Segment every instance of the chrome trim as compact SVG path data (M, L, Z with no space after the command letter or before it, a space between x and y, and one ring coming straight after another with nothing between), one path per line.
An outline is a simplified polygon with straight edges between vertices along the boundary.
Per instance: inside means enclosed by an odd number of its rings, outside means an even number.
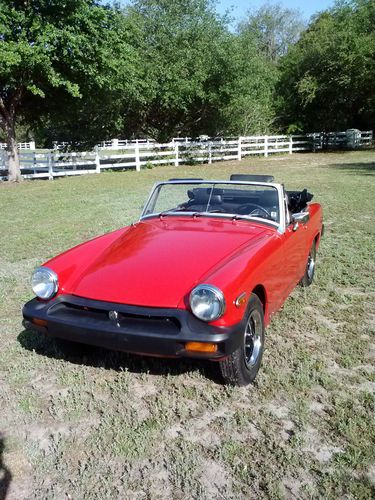
M261 352L262 346L262 326L261 317L259 311L253 310L251 314L246 325L244 336L244 352L245 362L246 366L250 369L256 364L259 358Z
M250 216L234 214L226 214L214 212L199 212L177 211L175 212L171 211L166 213L169 215L186 216L192 216L197 215L197 217L205 216L206 217L216 217L229 219L233 219L233 222L244 220L250 221L260 222L271 225L278 228L280 224L274 221L254 216ZM164 216L163 212L158 213L154 213L143 216L141 220L150 218Z
M314 275L315 267L315 261L314 257L311 255L311 251L308 258L307 269L307 275L310 281L311 281Z
M292 215L292 221L295 223L300 223L304 224L308 222L310 218L310 216L309 212L301 212L293 214Z
M299 223L304 224L308 222L310 218L310 216L309 212L301 212L293 214L292 213L291 220L292 224L293 222L293 232L297 231L299 227Z
M190 292L189 298L189 302L190 308L192 312L196 317L202 321L210 322L218 319L223 316L224 313L226 309L226 304L223 292L220 289L213 285L207 284L201 284L197 286ZM221 307L219 313L216 317L209 320L204 320L200 318L194 313L191 302L192 297L193 293L201 289L208 290L214 293L214 294L219 300Z

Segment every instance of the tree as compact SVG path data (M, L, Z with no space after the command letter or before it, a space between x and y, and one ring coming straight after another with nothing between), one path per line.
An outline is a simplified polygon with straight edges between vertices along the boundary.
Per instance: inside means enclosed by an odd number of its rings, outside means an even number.
M280 4L274 4L266 3L257 10L249 12L247 18L239 24L239 33L243 35L246 34L251 36L255 42L259 50L269 59L276 62L282 56L286 54L290 46L296 43L301 33L305 29L305 24L301 17L301 13L297 10L285 8Z
M112 113L111 124L119 118L113 97L134 99L138 92L139 76L137 72L136 53L127 41L128 35L123 17L118 9L104 6L95 0L0 0L0 126L5 136L8 149L10 181L21 180L16 135L16 121L38 124L42 117L46 120L53 118L57 121L68 123L77 129L77 123L71 124L75 118L82 118L89 109L89 105L108 104ZM100 117L100 107L95 109L98 129L105 123Z
M281 62L281 76L277 91L281 97L279 105L279 120L284 127L294 123L299 129L312 130L335 130L347 127L373 128L375 119L375 4L373 0L338 1L333 8L317 16L295 45Z
M215 133L218 125L219 107L218 98L219 90L226 78L228 40L231 36L227 29L225 20L216 13L210 0L135 0L126 13L129 18L140 34L138 38L138 49L140 53L146 81L146 97L142 105L132 112L133 119L127 120L133 132L148 134L160 140L165 140L176 134L184 134Z
M220 107L223 127L226 134L240 135L261 134L267 133L272 127L274 116L273 93L278 74L276 65L264 54L258 50L257 41L252 32L244 31L237 35L232 42L231 51L227 53L230 64L226 85L221 91Z
M274 128L275 116L275 86L279 76L278 64L281 56L287 53L288 49L298 38L304 26L299 12L291 9L285 9L279 4L266 4L257 10L249 12L246 19L239 24L230 57L232 67L231 74L227 87L229 98L227 103L222 102L222 117L227 129L227 133L243 135L267 133Z

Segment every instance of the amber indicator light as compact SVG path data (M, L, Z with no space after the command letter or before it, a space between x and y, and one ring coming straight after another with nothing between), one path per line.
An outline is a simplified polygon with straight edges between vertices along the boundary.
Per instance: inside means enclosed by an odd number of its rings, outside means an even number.
M187 351L200 352L213 352L211 353L217 352L217 344L212 343L194 342L188 342L185 344L185 348Z
M47 321L42 319L34 318L32 318L32 323L34 323L34 324L39 326L46 327L47 325Z

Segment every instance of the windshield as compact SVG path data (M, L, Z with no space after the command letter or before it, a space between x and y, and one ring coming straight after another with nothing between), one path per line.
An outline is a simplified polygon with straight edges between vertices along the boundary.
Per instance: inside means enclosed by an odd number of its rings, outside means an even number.
M157 185L143 211L142 218L154 215L171 215L175 214L196 215L213 215L254 219L261 219L275 223L280 222L278 189L274 186L265 184L247 184L208 182L177 182L173 182Z

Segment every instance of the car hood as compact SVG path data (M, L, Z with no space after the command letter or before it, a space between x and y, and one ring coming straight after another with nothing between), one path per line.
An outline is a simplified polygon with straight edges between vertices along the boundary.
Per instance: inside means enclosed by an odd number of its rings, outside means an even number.
M77 248L80 264L71 269L71 273L64 273L65 279L61 292L73 294L91 299L144 306L159 307L184 307L183 302L196 284L203 282L206 275L240 249L245 248L250 250L275 231L267 226L246 221L235 221L202 217L192 218L167 216L160 219L147 219L136 224L105 239L101 248L99 237L92 244L96 248L90 251L90 242ZM58 259L50 261L49 265L59 273L59 264ZM68 253L65 258L71 262L74 257ZM86 261L81 257L86 254Z

